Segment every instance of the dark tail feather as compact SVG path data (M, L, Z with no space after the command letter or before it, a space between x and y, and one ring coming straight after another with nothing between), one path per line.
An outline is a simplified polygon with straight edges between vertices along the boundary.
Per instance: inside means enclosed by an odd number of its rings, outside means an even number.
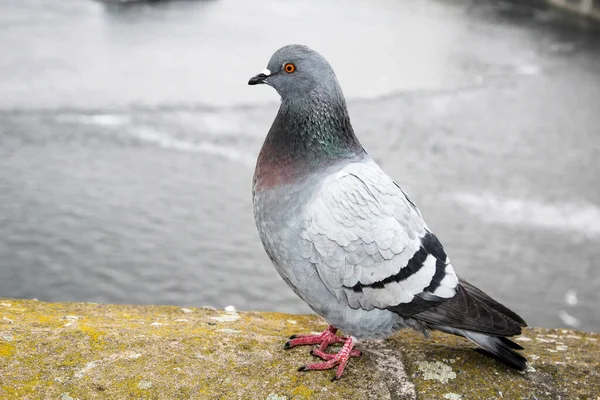
M411 316L413 318L424 322L433 329L467 338L479 346L481 352L496 359L513 368L521 371L526 369L526 359L516 351L524 348L506 337L521 334L521 328L527 325L522 318L510 309L494 300L482 291L459 277L459 283L456 295L450 299Z
M506 338L495 337L473 332L465 331L464 336L478 345L482 348L481 352L505 364L510 367L520 371L526 370L527 366L527 359L520 354L514 351L514 349L521 349L523 348L519 345Z
M432 328L448 333L465 337L480 346L479 352L485 355L493 358L516 370L523 371L527 368L527 359L513 350L522 350L523 347L512 341L504 337L489 336L485 334L441 326L433 326Z
M525 323L518 315L489 297L484 293L470 285L458 284L456 296L440 304L410 316L431 326L444 326L467 331L477 332L499 337L519 335Z
M493 308L498 311L507 316L516 322L522 327L526 326L526 322L517 314L503 305L499 303L490 297L478 288L471 284L462 277L458 276L459 282L471 296L482 302L486 303Z
M524 347L523 347L516 343L512 341L507 338L504 337L500 337L497 339L501 340L504 344L512 349L519 350L524 350Z

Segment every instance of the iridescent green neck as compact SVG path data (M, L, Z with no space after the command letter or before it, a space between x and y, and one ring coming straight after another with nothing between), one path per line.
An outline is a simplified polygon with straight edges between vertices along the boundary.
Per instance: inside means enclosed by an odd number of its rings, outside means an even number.
M362 148L354 133L346 107L343 99L331 99L325 95L316 93L311 96L290 100L282 101L279 111L265 142L275 152L285 152L295 159L314 162L323 161L327 162L337 158L347 158L361 152Z
M259 156L255 173L255 182L259 189L294 182L331 165L346 161L359 160L367 155L354 133L342 94L333 97L327 93L315 91L309 95L291 100L283 100L278 113L266 138Z

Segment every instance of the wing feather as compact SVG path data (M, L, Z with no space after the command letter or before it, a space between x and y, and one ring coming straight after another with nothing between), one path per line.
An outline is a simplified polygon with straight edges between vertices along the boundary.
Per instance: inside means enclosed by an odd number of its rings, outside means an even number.
M419 310L436 305L455 294L458 281L448 259L436 238L428 229L417 208L396 183L391 180L373 161L347 165L341 170L327 177L309 204L301 223L301 237L304 242L302 255L315 265L321 278L330 290L341 301L347 301L350 307L367 309L398 307L399 312L403 310L410 314L412 301L417 304ZM422 293L430 293L423 298Z

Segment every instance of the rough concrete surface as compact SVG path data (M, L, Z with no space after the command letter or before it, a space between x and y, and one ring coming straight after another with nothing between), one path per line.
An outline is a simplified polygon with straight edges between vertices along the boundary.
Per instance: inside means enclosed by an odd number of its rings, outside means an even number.
M49 303L27 300L0 299L0 398L5 399L271 399L501 399L598 399L600 391L600 334L566 330L528 329L516 340L526 348L524 352L531 364L529 372L519 374L476 352L468 341L441 334L433 334L429 340L414 332L404 331L383 342L360 343L364 355L359 359L352 359L342 381L331 382L332 371L297 373L298 367L314 360L307 346L283 351L283 344L292 333L321 331L326 325L318 316L254 312L239 313L234 310L191 309L169 306L104 305L85 303Z

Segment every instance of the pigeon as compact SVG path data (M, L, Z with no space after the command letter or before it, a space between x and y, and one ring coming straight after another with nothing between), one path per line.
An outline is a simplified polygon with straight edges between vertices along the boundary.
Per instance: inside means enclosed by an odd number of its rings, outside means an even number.
M292 44L282 47L273 54L265 70L250 79L248 85L266 84L274 88L281 97L280 107L259 153L253 179L253 203L255 222L265 250L280 275L293 291L330 325L321 334L293 335L285 345L285 350L302 345L317 345L310 353L323 361L302 366L299 371L338 369L332 380L340 379L350 358L360 356L361 352L354 347L358 340L386 338L402 328L412 328L426 335L433 330L464 337L477 344L480 351L517 370L525 371L527 359L516 351L524 348L507 338L519 334L526 323L521 317L457 275L440 241L428 227L416 205L402 188L384 172L366 152L353 131L343 94L333 69L322 55L303 45ZM326 351L334 343L343 345L336 354ZM338 329L348 336L337 336Z

